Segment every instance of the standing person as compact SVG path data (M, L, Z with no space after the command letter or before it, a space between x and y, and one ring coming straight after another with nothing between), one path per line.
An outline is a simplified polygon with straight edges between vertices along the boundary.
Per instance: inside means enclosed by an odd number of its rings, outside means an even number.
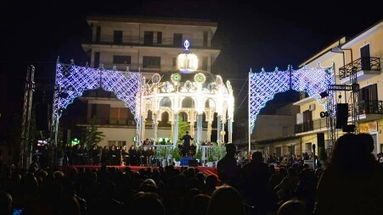
M255 152L252 154L252 158L251 162L244 166L244 175L242 187L245 199L247 200L249 204L256 206L257 214L266 214L274 209L275 205L275 198L273 198L272 188L270 187L269 180L271 175L269 166L264 163L263 156L261 152Z
M345 134L336 141L332 156L329 165L324 171L317 186L317 199L315 211L315 215L335 215L339 214L358 215L364 214L373 215L383 214L383 187L382 183L383 179L383 171L381 167L372 155L374 142L372 137L367 134L359 135L349 134Z
M227 144L226 147L226 155L219 161L217 165L217 169L219 177L223 183L233 186L236 186L238 182L239 169L237 165L237 162L235 158L236 150L236 148L234 144Z
M180 139L183 140L183 148L185 155L185 156L189 156L190 146L190 141L194 139L190 136L188 131L186 131L186 134Z

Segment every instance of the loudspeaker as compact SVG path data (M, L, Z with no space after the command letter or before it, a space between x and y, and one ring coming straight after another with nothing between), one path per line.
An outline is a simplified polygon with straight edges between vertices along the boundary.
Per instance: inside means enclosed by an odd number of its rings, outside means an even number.
M348 117L348 103L338 103L336 106L336 128L343 128L343 126L347 125Z
M195 167L198 166L198 161L195 159L191 160L189 160L188 165L189 166Z

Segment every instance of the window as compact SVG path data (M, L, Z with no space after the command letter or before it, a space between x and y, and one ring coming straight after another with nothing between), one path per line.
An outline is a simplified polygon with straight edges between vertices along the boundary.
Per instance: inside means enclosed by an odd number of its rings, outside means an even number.
M378 100L378 97L377 84L374 84L360 89L359 94L359 99L362 101L374 101Z
M108 141L108 147L115 146L116 146L116 141Z
M202 62L202 70L207 71L208 69L208 57L203 57Z
M204 32L203 33L203 47L206 47L204 48L208 47L208 32L206 31Z
M122 147L126 145L126 141L118 141L117 144L117 146Z
M174 33L173 41L173 45L176 47L182 47L182 34L176 33Z
M175 67L176 67L176 57L173 57L172 60L172 66Z
M310 142L308 143L305 144L306 151L305 149L306 153L310 153L308 154L312 153L312 143Z
M160 63L161 59L160 57L148 56L144 56L143 59L143 68L160 68Z
M101 27L99 26L97 26L96 29L96 33L95 40L96 42L100 42L101 31Z
M94 57L94 67L97 68L99 67L100 63L100 52L95 52Z
M366 45L361 48L360 47L361 62L362 70L369 70L371 69L370 58L370 49L369 45Z
M114 55L113 58L113 64L131 64L131 56L124 56L118 55Z
M157 44L162 44L162 32L157 32Z
M279 157L282 155L282 148L281 147L277 147L275 148L276 152L276 156Z
M128 108L110 108L109 121L110 124L127 125L129 120L130 119L134 118L130 116L130 113Z
M117 44L121 44L123 41L123 32L121 31L114 31L113 38L113 42Z
M145 31L144 34L144 44L147 45L153 45L153 32L149 31Z

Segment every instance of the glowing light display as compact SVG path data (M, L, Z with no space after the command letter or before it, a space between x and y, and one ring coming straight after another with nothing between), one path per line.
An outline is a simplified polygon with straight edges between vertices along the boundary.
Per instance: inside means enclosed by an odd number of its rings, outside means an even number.
M184 43L184 49L183 53L179 54L177 57L177 69L184 73L188 73L196 71L198 68L198 57L189 50L189 48L190 44L188 40L185 40Z
M273 72L265 72L262 68L262 71L257 73L249 72L249 121L250 132L253 132L257 116L262 108L265 107L266 103L274 98L275 94L289 90L293 90L301 92L305 92L311 97L320 98L320 93L327 91L328 85L333 84L334 77L333 76L334 74L331 68L304 68L297 70L290 69L285 71L278 71L278 68Z
M137 120L136 101L136 97L139 91L142 78L141 73L124 72L113 70L107 70L96 68L83 67L72 64L64 64L58 63L56 66L56 88L54 96L53 123L55 123L57 118L61 117L61 112L78 97L82 96L84 91L100 88L114 93L116 97L125 103Z

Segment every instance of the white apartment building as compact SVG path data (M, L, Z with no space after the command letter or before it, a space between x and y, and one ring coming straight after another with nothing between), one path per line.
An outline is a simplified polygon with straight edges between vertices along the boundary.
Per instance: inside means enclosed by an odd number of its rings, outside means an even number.
M214 62L221 51L211 47L211 41L217 29L217 23L208 21L200 20L165 18L145 18L114 16L98 16L96 17L88 17L87 21L91 28L92 34L91 41L82 44L84 51L88 54L91 67L102 67L106 69L117 68L115 69L126 71L142 72L148 77L155 73L165 74L176 71L176 57L182 50L182 45L184 40L189 40L191 44L190 49L199 57L199 70L210 73ZM115 98L111 93L100 90L86 93L81 99L87 106L87 122L78 126L85 126L91 119L95 119L99 131L102 131L105 136L100 145L117 145L132 144L136 129L133 116L123 103ZM166 121L169 119L163 119L159 124L158 137L166 138L170 138L170 124ZM147 124L145 131L145 136L149 138L153 136L152 126ZM206 131L204 131L202 136L206 136Z

